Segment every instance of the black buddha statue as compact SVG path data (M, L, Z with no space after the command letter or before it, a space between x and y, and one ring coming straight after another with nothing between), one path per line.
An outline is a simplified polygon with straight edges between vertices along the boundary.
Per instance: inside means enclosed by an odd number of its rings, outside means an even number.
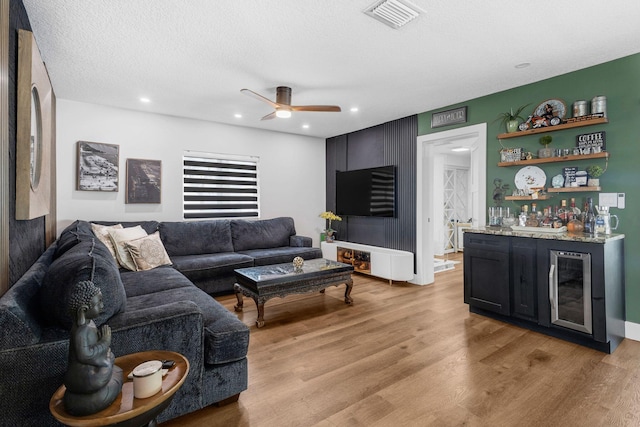
M81 281L74 286L67 302L69 311L73 319L70 335L68 366L64 379L66 390L63 400L66 411L71 415L78 416L93 414L109 406L117 397L121 391L123 379L122 370L114 364L115 357L110 350L111 338L111 329L105 323L99 330L92 319L97 317L103 309L102 294L99 288L91 281Z

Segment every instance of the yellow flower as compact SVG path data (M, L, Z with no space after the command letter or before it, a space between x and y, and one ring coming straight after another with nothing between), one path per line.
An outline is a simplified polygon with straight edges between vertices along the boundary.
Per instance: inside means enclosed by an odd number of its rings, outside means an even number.
M326 212L322 212L319 216L324 219L326 219L330 221L334 220L337 221L341 221L342 219L341 217L336 215L331 211L324 211Z

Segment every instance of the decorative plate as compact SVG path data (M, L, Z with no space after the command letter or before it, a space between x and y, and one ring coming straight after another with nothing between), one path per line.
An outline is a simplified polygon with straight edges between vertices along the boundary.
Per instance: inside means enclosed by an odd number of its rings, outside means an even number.
M528 190L532 188L545 187L546 183L546 175L543 170L536 166L526 166L519 170L516 174L514 180L516 187L521 190Z
M558 99L550 99L545 101L538 105L534 111L533 116L543 116L545 113L545 105L550 104L553 109L553 114L561 119L565 117L567 110L566 104L562 100Z

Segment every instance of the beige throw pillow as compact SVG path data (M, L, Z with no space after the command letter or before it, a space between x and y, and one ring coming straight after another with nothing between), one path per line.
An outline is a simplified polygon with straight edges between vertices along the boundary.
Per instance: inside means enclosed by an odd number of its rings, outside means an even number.
M147 236L147 234L141 226L136 226L122 229L109 229L108 232L113 243L118 263L124 268L134 271L136 271L136 266L128 250L125 246L125 242Z
M136 266L137 271L148 270L155 268L162 265L169 265L172 263L159 236L159 231L152 234L138 239L125 242L125 246L128 250Z
M117 259L114 247L108 232L109 229L123 229L122 225L120 224L109 226L91 223L91 227L93 232L100 241L104 243L107 248L117 262Z

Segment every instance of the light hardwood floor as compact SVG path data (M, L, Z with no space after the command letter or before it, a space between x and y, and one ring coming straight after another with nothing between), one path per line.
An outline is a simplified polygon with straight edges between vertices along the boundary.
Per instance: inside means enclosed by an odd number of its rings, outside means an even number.
M251 329L249 353L249 386L237 402L223 407L210 407L165 423L161 427L184 426L324 426L640 426L640 342L625 340L613 354L609 355L471 313L463 302L462 264L456 264L457 269L437 274L435 284L424 287L395 283L391 287L385 280L354 274L353 305L348 307L343 300L344 286L328 288L325 294L309 294L271 300L265 306L265 327L256 329L256 305L249 299L239 316ZM233 312L235 296L217 298Z

